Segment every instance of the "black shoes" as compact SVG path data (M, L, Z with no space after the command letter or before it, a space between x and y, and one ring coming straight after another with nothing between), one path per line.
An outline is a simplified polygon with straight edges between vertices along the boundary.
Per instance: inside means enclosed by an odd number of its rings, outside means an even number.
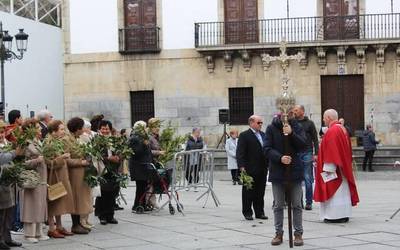
M246 220L253 220L253 217L251 216L244 216Z
M305 210L312 210L312 205L311 204L307 204L306 203Z
M0 249L3 250L7 250L11 249L5 242L1 241L0 244Z
M114 218L110 219L106 221L108 224L118 224L118 221Z
M100 222L101 225L107 225L107 220L103 219L101 219Z
M7 246L8 245L10 247L21 247L22 245L22 243L14 241L14 240L9 241L11 242L5 242Z
M346 223L350 220L349 219L347 216L346 218L336 219L324 219L324 222L327 223Z
M266 215L262 215L260 216L256 216L257 219L266 220L268 220L268 217Z

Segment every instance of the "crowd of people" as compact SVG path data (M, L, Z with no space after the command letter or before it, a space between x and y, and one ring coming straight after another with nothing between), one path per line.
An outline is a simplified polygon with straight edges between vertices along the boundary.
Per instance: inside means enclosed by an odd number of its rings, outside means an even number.
M90 121L79 117L72 118L65 123L60 120L53 119L52 114L47 110L40 111L36 118L23 118L19 110L13 110L8 113L9 125L0 120L0 249L7 249L23 245L11 239L11 234L24 234L26 242L35 243L53 238L58 239L72 236L76 234L89 234L93 227L88 216L94 212L102 225L119 223L114 216L114 210L124 209L117 204L116 200L120 194L121 182L120 178L126 176L129 171L131 180L136 181L136 195L132 210L135 211L140 204L140 199L148 190L148 165L166 152L160 148L159 141L160 121L154 118L150 119L148 123L141 121L135 123L129 136L124 128L118 133L110 121L104 119L103 115L94 116ZM126 137L126 144L131 153L129 158L118 152L112 145L104 144L95 154L101 154L101 161L88 157L81 152L81 145L87 144L96 139ZM34 170L39 176L39 183L33 187L22 187L17 183L6 183L3 179L4 173L12 168L17 162L21 163L28 169ZM92 166L95 170L95 178L98 182L100 194L95 195L97 186L91 186L86 179L87 172ZM71 215L72 225L70 229L64 228L62 216ZM20 135L34 133L33 137L29 139ZM157 206L155 197L150 197L153 207ZM25 138L26 142L21 143L21 138ZM47 235L43 231L47 227Z
M121 182L120 177L130 175L131 180L136 182L136 192L132 212L136 212L140 206L146 211L158 207L149 179L149 165L155 166L166 153L160 142L160 120L152 117L148 122L140 121L135 123L129 136L124 128L118 133L110 121L106 120L103 115L94 116L90 121L79 117L72 118L65 123L60 120L54 120L51 113L47 110L40 111L37 118L23 119L19 110L13 110L8 113L9 125L0 120L0 176L16 162L22 162L26 168L35 170L40 178L38 186L26 188L14 184L5 184L0 177L0 249L8 249L22 244L12 240L10 232L24 234L26 242L35 243L53 238L58 239L80 234L88 234L93 227L88 216L93 213L98 217L101 225L118 223L113 211L121 209L116 200L120 194ZM321 202L321 218L326 222L332 223L349 221L351 210L359 201L355 182L352 171L352 156L349 127L344 126L344 121L339 121L336 110L327 110L324 114L324 123L326 127L320 131L320 141L314 123L305 114L304 106L296 105L287 115L278 113L262 133L263 119L255 114L249 118L249 129L239 134L238 130L232 128L225 146L228 158L228 168L231 173L233 185L244 184L240 176L244 173L252 178L252 188L242 187L242 213L246 220L253 220L253 211L256 219L268 220L264 210L264 198L267 180L272 183L274 224L276 233L271 245L280 245L283 240L283 212L289 197L293 210L294 244L298 246L303 245L303 234L302 217L303 209L312 210L313 201ZM102 145L98 152L101 156L101 161L90 158L80 152L76 145L87 144L100 137L109 138L125 138L127 147L133 152L128 158L108 144ZM372 170L372 158L378 143L370 125L363 135L366 154L362 170ZM192 157L186 161L185 177L189 185L196 187L201 169L201 158ZM184 150L197 150L206 148L199 128L193 128L192 133L188 135ZM87 169L95 168L95 175L101 176L98 195L94 195L95 188L86 181ZM72 226L69 230L63 226L62 216L71 215ZM17 134L30 134L32 130L35 137L22 143ZM304 181L305 195L301 189ZM47 235L42 230L48 226ZM315 190L312 189L315 177ZM144 205L143 196L148 204Z
M353 174L352 159L352 149L349 130L339 120L338 114L334 109L325 110L323 118L325 127L322 131L321 140L319 140L315 125L305 114L304 106L296 105L286 114L277 114L267 128L265 132L261 131L264 122L260 116L254 115L249 118L249 129L239 134L235 129L230 132L231 137L226 144L226 151L228 155L228 167L231 171L233 184L238 183L238 172L250 176L253 182L251 189L243 185L242 192L242 213L246 220L253 220L253 211L257 219L268 219L264 211L264 197L267 178L272 183L274 227L276 233L270 244L275 246L283 243L283 231L284 207L290 202L293 213L294 245L300 246L304 245L302 219L303 209L312 210L313 201L320 202L320 218L327 223L339 223L348 222L351 215L351 208L356 205L359 201L356 185ZM378 142L369 134L374 146ZM303 181L305 188L305 196L302 187ZM315 177L315 190L312 189Z

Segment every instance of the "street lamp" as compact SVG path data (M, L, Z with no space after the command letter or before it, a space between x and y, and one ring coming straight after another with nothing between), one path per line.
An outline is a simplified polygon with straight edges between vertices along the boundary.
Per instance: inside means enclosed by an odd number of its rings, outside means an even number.
M4 65L5 61L11 61L15 59L21 60L24 54L27 50L28 37L30 37L25 33L24 33L23 29L19 29L19 32L15 36L16 43L17 49L17 53L12 51L12 45L13 37L7 31L3 31L2 24L0 21L0 51L1 85L1 100L2 104L0 110L0 114L5 115L5 88L4 69Z

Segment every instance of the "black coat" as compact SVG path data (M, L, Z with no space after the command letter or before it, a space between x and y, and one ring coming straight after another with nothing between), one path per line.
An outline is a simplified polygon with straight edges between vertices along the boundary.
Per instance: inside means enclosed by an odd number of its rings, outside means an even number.
M269 160L269 181L273 183L283 183L285 180L285 173L286 167L281 163L281 159L284 154L284 143L283 124L279 118L274 118L271 124L267 127L266 134L266 139L264 142L264 150ZM291 173L291 181L297 182L304 180L304 168L298 153L303 152L307 146L305 133L303 129L296 120L290 120L289 123L292 128L292 132L289 136L289 151L292 158Z
M140 136L133 134L130 138L128 143L130 148L133 150L134 154L129 160L129 167L131 178L131 180L140 180L144 181L149 179L149 170L150 170L149 166L153 161L151 149L149 144L145 144L143 139Z
M363 145L364 151L373 151L377 149L377 144L379 144L379 140L378 142L375 138L375 133L371 131L367 130L366 129L363 133L363 138L362 136L363 141Z
M262 146L259 141L257 137L251 129L243 132L239 136L236 154L237 162L239 168L245 168L246 172L251 176L255 177L256 176L266 176L268 172L268 162L263 150ZM260 132L262 138L265 140L265 134L262 132Z
M186 141L186 146L185 151L197 150L205 148L204 147L204 143L202 138L200 137L196 140L190 135L187 142ZM202 165L202 158L200 153L195 153L190 156L191 155L186 155L184 161L187 168L192 165L195 166L195 165L200 166Z
M204 143L202 138L200 137L196 140L191 136L189 136L188 141L187 141L185 150L187 151L194 150L202 149L204 147Z

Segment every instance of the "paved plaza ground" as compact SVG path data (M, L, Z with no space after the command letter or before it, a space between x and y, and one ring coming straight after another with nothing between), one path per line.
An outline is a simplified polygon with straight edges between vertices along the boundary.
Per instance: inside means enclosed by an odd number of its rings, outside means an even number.
M134 194L134 185L123 191L128 199L128 205L124 205L125 210L115 213L120 224L103 226L94 217L90 218L96 225L94 230L89 235L72 237L59 240L51 240L34 244L25 243L22 249L43 250L57 250L100 249L127 250L131 249L144 250L197 249L285 249L289 248L286 234L283 245L275 247L271 246L270 242L274 234L272 214L272 193L271 186L267 186L265 201L266 214L271 218L266 221L245 221L241 214L241 187L231 185L229 172L217 172L215 180L215 190L222 204L217 209L210 198L206 208L202 208L203 200L197 203L196 198L202 192L180 191L181 200L185 207L185 217L180 214L170 215L167 208L157 213L139 215L131 213L131 207ZM392 220L388 219L400 206L400 172L357 173L358 188L361 201L358 207L353 210L353 216L350 222L346 224L325 224L319 220L317 203L312 211L304 211L304 235L305 245L300 249L339 249L344 250L369 249L400 249L400 214ZM65 216L65 225L70 227L70 219ZM19 235L16 239L23 240Z

